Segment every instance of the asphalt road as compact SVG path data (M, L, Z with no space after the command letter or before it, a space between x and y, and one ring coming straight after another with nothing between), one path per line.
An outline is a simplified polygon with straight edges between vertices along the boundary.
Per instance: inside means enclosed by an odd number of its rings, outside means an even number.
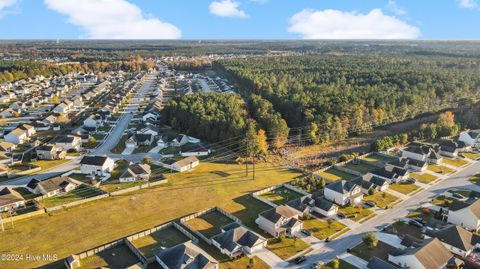
M434 197L452 188L465 188L480 191L480 187L469 182L470 177L476 174L480 171L480 161L475 163L432 186L412 196L374 218L360 225L337 239L327 243L323 243L318 246L313 246L314 250L307 255L307 261L301 265L289 265L288 268L311 268L313 263L318 262L327 262L335 258L361 242L362 235L366 232L375 231L381 226L392 223L405 216L410 212L415 210L423 204L429 202ZM274 268L285 268L284 264L280 264Z

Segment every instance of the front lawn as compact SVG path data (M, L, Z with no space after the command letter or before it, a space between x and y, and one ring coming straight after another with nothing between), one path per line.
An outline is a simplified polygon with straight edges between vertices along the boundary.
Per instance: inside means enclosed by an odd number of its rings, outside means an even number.
M389 188L393 190L394 191L407 195L415 191L420 188L417 185L413 184L401 184L395 183L397 184L390 184Z
M345 225L337 221L333 220L326 221L317 219L316 218L312 218L307 220L303 220L303 227L313 233L312 234L312 235L321 240L323 240L342 230L347 227Z
M438 177L434 175L427 173L412 173L411 172L410 177L422 183L428 184L429 183L437 179L438 179Z
M67 193L63 194L59 194L40 200L39 202L43 207L48 208L53 207L64 204L80 200L93 197L101 194L100 192L87 187L82 185L73 190Z
M309 247L309 244L297 238L289 238L282 236L281 237L268 240L267 248L278 256L282 259L285 260L306 249Z
M449 165L457 167L462 167L468 164L469 162L465 160L461 159L456 159L444 157L443 160L443 162Z
M246 257L248 256L243 256L243 257L225 262L224 263L220 263L220 269L270 269L271 267L262 260L256 256L251 257L253 258Z
M442 195L440 196L438 196L433 199L432 199L431 203L434 205L436 205L442 207L447 207L453 202L453 198L446 197Z
M33 162L30 163L30 164L38 166L43 170L47 170L60 165L72 161L70 160L64 159L62 160L40 160Z
M478 160L476 159L480 158L480 153L475 153L467 152L463 152L465 153L460 153L467 158L471 159L472 160Z
M366 201L370 201L375 203L377 207L381 208L385 208L398 200L398 197L395 196L391 194L384 192L377 192L376 194L364 196L363 200Z
M445 166L439 165L428 165L427 169L431 171L436 173L441 174L447 175L455 171L455 170L449 168Z
M335 181L343 179L349 181L347 180L351 180L357 177L358 176L348 173L344 172L340 170L334 168L330 168L322 172L319 172L318 175L324 178L329 181Z
M362 208L361 206L357 207L353 207L349 206L347 207L343 207L339 208L338 213L342 213L343 214L348 218L354 221L358 221L369 216L370 215L374 213L371 210Z
M480 185L480 174L477 174L473 176L468 180L471 182L477 185Z
M358 269L357 267L341 259L339 259L339 264L338 268L332 267L334 266L330 263L325 264L327 265L323 265L319 268L322 269Z
M281 205L285 204L290 201L299 198L303 196L302 194L284 187L281 187L260 195L260 197L276 204Z

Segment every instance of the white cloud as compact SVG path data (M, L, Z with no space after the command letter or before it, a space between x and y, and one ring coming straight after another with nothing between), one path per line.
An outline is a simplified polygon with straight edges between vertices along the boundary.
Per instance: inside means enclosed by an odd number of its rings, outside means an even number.
M212 2L209 6L210 12L215 15L223 17L231 17L246 18L249 16L243 10L239 9L240 3L238 2L233 1L229 0L224 0L220 1Z
M386 7L394 13L398 15L405 15L407 12L405 10L398 6L395 0L389 0L386 6Z
M363 14L355 11L347 12L329 9L319 11L310 9L307 9L295 14L290 18L288 32L300 34L304 39L411 39L419 37L420 33L419 29L404 22L393 16L387 16L379 9L374 9L367 14Z
M474 0L457 0L457 1L460 6L460 7L465 8L472 9L477 8L479 7L478 3Z
M172 24L164 22L156 18L144 15L139 7L125 0L44 0L45 4L51 9L67 16L70 23L80 27L85 31L88 38L99 39L173 39L180 38L181 32L177 27Z
M0 0L0 18L9 13L11 13L8 11L12 11L9 9L17 3L17 0Z

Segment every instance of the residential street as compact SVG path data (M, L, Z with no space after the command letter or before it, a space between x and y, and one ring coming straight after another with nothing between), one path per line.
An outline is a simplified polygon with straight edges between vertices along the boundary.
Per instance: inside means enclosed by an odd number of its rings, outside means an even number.
M313 251L309 253L307 261L301 265L289 265L288 268L311 268L312 264L320 261L327 262L333 259L347 251L347 249L352 248L361 242L363 233L371 231L375 231L377 227L392 223L396 220L405 216L411 211L415 210L422 204L430 201L435 196L451 188L468 188L473 190L480 191L480 187L469 182L469 178L480 171L480 162L474 162L473 164L443 180L412 196L376 217L369 220L359 225L352 230L346 233L339 238L328 243L323 243L316 245L312 245ZM285 267L285 263L281 263L271 268L280 268Z

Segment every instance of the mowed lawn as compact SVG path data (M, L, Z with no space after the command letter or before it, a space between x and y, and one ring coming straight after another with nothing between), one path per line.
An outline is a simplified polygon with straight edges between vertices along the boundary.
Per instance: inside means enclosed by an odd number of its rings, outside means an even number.
M428 184L429 183L437 179L438 179L438 177L434 175L426 173L412 173L411 172L410 177L422 183Z
M444 157L443 160L443 162L449 165L456 167L462 167L468 164L469 162L465 160L461 159L456 159Z
M415 191L420 188L417 185L413 184L390 184L389 188L394 191L407 195Z
M145 230L177 218L215 206L221 207L243 220L240 215L247 219L252 219L255 215L257 208L250 209L248 201L245 196L254 191L278 184L287 182L301 175L285 168L275 167L269 164L256 164L256 179L252 180L251 175L246 179L244 166L233 164L202 163L192 171L180 174L166 174L170 184L123 195L100 200L72 208L67 211L60 211L16 222L15 229L6 227L6 231L0 234L0 252L10 252L19 251L31 253L57 253L61 259L73 253L77 253L134 233ZM43 262L24 261L9 265L13 268L28 268L47 263ZM42 227L42 233L37 232L38 227Z
M284 187L281 187L260 195L260 197L274 203L278 205L283 205L292 200L299 198L303 196L302 194Z
M375 203L377 207L384 208L397 201L398 199L399 198L391 194L384 192L377 192L376 194L364 196L363 200L366 201L370 201Z
M189 238L173 226L165 228L151 234L138 239L132 241L132 243L135 247L141 251L144 256L148 258L154 256L156 252L157 252L163 248L168 248L190 240Z
M321 220L313 218L306 220L303 221L303 227L313 233L312 234L312 235L321 240L323 240L346 228L347 227L343 224L337 221L332 220L330 221Z
M282 259L285 260L306 249L311 245L305 242L298 238L289 238L281 236L281 237L268 240L267 248L278 256Z
M67 193L63 194L59 194L40 200L39 202L43 207L48 208L53 207L64 204L80 200L93 197L102 194L101 192L84 186L85 185L81 185L73 190Z
M373 215L373 211L359 207L353 207L349 206L347 207L343 207L339 208L338 213L342 213L343 214L348 218L354 221L358 221L371 215L372 213Z
M367 173L372 171L378 169L378 168L372 165L369 165L364 163L360 163L356 164L352 162L350 162L343 166L345 167L345 168L356 171L363 174L367 174Z
M428 165L427 169L431 171L436 173L441 174L447 175L454 172L455 170L452 169L445 166L439 165Z
M340 170L334 168L330 168L326 170L318 173L318 175L330 181L335 181L343 179L346 180L351 180L355 178L356 176L352 174L344 172Z
M230 218L216 210L199 216L187 221L186 224L190 226L194 230L198 231L204 235L205 237L210 238L220 233L221 233L221 228L225 226L234 222L234 220Z
M225 262L220 264L219 268L222 269L270 269L271 267L262 260L256 256L254 256L250 258L246 256L241 257L241 258Z
M463 155L467 158L474 160L478 160L476 159L480 158L480 153L475 153L465 152L461 154Z
M363 158L362 159L369 162L378 163L376 162L386 163L390 162L396 159L397 158L391 157L389 157L377 154L372 154L368 156Z

